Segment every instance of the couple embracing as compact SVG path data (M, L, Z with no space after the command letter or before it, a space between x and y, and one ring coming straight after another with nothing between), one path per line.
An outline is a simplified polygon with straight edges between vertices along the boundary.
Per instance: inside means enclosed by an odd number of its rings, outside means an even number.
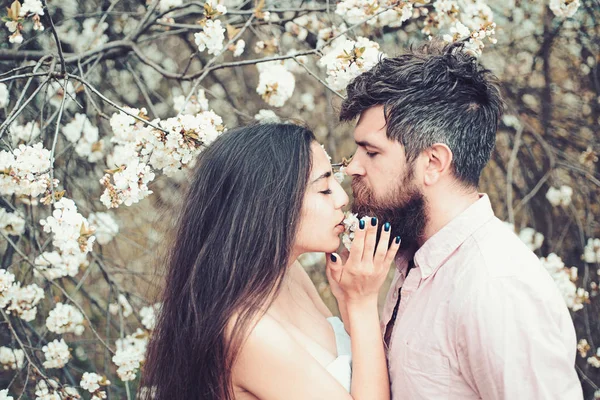
M334 178L328 156L308 129L290 124L266 124L235 129L225 133L200 155L178 222L176 238L169 254L169 267L159 320L149 346L141 383L150 399L260 400L355 399L365 400L478 399L582 399L582 392L575 369L576 338L570 315L557 288L534 254L495 217L487 195L477 192L479 177L492 152L503 104L493 76L457 44L447 45L432 42L400 56L383 60L349 84L340 117L343 122L359 118L353 133L357 148L345 172L352 177L353 209L361 218L348 256L337 255L348 196ZM296 258L307 252L327 253L327 275L342 318L333 317ZM396 271L380 317L376 300L391 265Z

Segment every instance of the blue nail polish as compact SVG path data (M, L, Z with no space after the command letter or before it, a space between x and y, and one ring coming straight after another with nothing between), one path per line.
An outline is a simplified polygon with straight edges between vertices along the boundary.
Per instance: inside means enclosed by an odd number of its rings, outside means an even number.
M377 223L377 219L376 217L372 217L371 220L371 226L375 226Z
M362 229L360 230L364 229L365 225L365 223L363 219L362 218L359 222L359 229Z
M334 254L330 254L330 258L332 262L336 262L337 259L335 255Z
M395 240L396 244L399 244L401 239L400 236L396 236Z
M389 222L386 222L384 225L384 230L387 232L389 232L390 228L391 227Z

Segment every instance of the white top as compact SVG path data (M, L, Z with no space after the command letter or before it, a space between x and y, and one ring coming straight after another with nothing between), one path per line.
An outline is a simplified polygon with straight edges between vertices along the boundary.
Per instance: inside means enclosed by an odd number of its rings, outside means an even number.
M337 317L330 317L326 319L332 325L336 338L337 358L328 365L326 367L327 371L350 393L351 381L352 369L351 365L352 361L351 344L350 337L345 329L342 321Z

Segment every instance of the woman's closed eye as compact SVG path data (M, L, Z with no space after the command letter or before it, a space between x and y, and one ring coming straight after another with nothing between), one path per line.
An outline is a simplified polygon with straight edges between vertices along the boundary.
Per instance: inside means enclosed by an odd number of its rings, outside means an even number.
M366 155L371 158L372 158L378 154L379 153L372 152L368 152L367 150Z
M332 192L331 189L327 189L323 191L318 192L324 194L328 195L333 193Z

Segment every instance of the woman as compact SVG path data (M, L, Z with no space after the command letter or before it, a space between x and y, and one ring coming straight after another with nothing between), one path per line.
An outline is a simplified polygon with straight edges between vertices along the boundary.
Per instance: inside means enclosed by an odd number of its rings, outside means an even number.
M333 252L338 248L347 196L332 174L328 157L309 130L295 125L263 124L226 132L201 154L179 220L174 244L170 251L162 311L149 346L141 384L149 387L154 399L266 400L277 399L390 399L386 364L377 312L377 292L384 280L389 265L398 248L398 239L388 249L389 225L382 229L380 244L375 253L376 220L366 226L362 221L346 266L332 253L328 258L328 275L352 339L353 374L351 383L349 338L341 322L328 311L306 273L295 260L305 252ZM346 282L352 276L365 278Z

